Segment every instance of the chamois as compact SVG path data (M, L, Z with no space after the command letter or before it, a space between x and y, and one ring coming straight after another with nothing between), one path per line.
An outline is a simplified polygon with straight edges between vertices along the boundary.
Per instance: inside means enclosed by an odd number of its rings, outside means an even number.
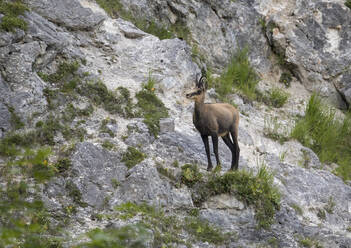
M205 93L207 89L207 78L202 75L196 83L196 87L186 94L186 98L191 99L195 101L195 106L193 116L193 122L196 128L200 132L205 148L208 161L208 165L207 169L209 172L213 168L210 156L210 152L208 136L212 136L213 147L216 159L217 165L221 165L218 154L218 137L222 137L223 141L229 148L231 150L232 156L231 170L238 170L238 165L240 149L238 143L238 135L239 113L237 109L231 105L226 103L204 103ZM229 134L229 133L231 134L231 139Z

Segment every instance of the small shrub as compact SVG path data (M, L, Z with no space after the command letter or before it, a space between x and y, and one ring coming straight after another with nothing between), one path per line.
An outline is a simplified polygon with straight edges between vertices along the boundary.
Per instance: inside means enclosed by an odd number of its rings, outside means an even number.
M144 85L143 90L139 91L136 95L138 102L136 106L139 109L136 115L144 117L144 122L148 127L150 133L157 137L160 130L159 119L168 117L168 109L164 105L162 101L158 98L154 92L154 81L150 76L148 82Z
M322 220L325 220L326 218L326 214L324 210L322 209L318 209L317 216L319 218Z
M304 145L312 149L318 156L322 163L329 162L333 162L339 165L335 172L339 176L348 181L351 177L351 115L346 115L343 121L335 120L335 111L326 105L322 103L321 99L315 94L313 94L310 99L306 107L305 116L296 122L294 129L292 130L291 137L292 137L298 140Z
M22 122L20 118L15 112L14 108L12 107L8 107L8 109L11 115L11 126L12 126L14 130L20 129L24 127L24 123Z
M173 172L170 172L168 168L166 168L159 164L158 165L157 163L156 168L158 172L159 173L164 176L168 178L173 181L176 181L176 177L171 173Z
M61 173L62 173L68 170L72 165L72 163L70 159L68 158L61 158L56 162L55 166L60 174Z
M66 188L68 192L70 197L71 197L74 202L82 207L86 207L87 205L87 203L83 202L82 199L82 194L78 187L71 181L68 181L66 184Z
M24 30L28 29L27 28L27 23L22 19L17 16L19 16L24 14L28 9L20 0L12 1L7 1L1 0L0 3L0 13L4 15L1 20L0 23L0 30L2 30L8 32L14 32L16 28Z
M290 87L291 82L292 80L292 76L290 72L283 72L280 77L279 82L284 84L286 87Z
M230 238L230 234L228 233L223 234L219 228L209 224L206 220L202 220L198 218L198 211L193 210L194 214L190 217L182 219L176 216L168 216L161 210L155 208L144 203L138 204L128 202L115 207L115 209L118 213L116 217L126 220L136 217L141 218L141 222L153 232L153 242L152 247L172 247L176 244L191 244L200 241L218 245L226 243ZM184 240L184 230L189 234L187 238L188 239L187 243Z
M186 164L182 166L181 181L183 183L189 187L191 187L195 185L198 182L202 180L203 176L196 165L190 164Z
M90 82L79 87L78 90L79 94L83 95L92 100L94 104L98 106L102 106L105 110L112 114L118 114L124 117L129 118L134 116L132 109L132 104L129 91L126 88L120 87L117 90L119 95L116 94L108 90L106 86L101 80L97 82Z
M268 105L270 105L274 107L279 108L283 106L286 102L288 100L289 94L278 88L273 88L268 92L268 96L267 101L268 99Z
M334 207L335 209L336 204L332 196L330 197L329 198L327 203L324 207L325 211L329 213L330 214L332 214L334 211Z
M102 147L106 148L105 149L111 150L116 146L114 144L107 140L105 140L102 145Z
M295 211L296 213L302 216L303 215L303 211L300 206L296 204L292 204L291 206Z
M63 61L65 62L60 63L56 72L51 74L46 74L39 72L38 75L45 81L52 83L59 83L63 84L66 81L68 81L73 78L79 67L80 66L78 61L69 62Z
M271 117L273 118L268 117L270 118L265 118L264 123L264 129L263 131L265 136L272 139L277 141L281 144L289 140L289 136L288 132L287 127L282 124L279 122L278 121L277 117Z
M300 245L304 247L310 248L313 247L313 241L309 238L300 238L299 241Z
M351 0L346 0L345 5L346 6L351 9Z
M108 247L115 248L120 248L124 247L126 248L141 247L139 248L147 247L146 243L151 239L150 233L144 225L138 224L136 225L129 225L118 228L110 228L102 230L100 229L95 229L87 233L87 235L90 241L82 244L78 247L104 248Z
M238 89L247 97L252 100L256 100L256 86L258 82L258 77L256 73L250 64L248 57L248 48L246 48L237 51L233 56L229 64L222 74L218 81L215 84L215 89L219 96L222 100L227 101L226 95L234 93L234 88Z
M186 226L185 228L188 232L196 237L196 239L204 242L208 242L214 244L221 244L225 242L225 241L229 239L230 235L229 233L223 234L220 229L216 227L211 225L206 221L199 219L201 218L197 218L191 217L193 218L188 218L184 221L186 221Z
M123 154L122 159L121 161L125 163L125 164L128 168L129 169L133 167L137 164L143 161L146 157L146 155L135 148L130 146L127 148L127 152Z
M280 194L278 188L273 185L273 175L268 172L265 166L262 166L258 171L257 175L253 175L252 172L242 171L238 171L228 172L222 176L213 174L206 183L199 184L197 188L197 195L193 195L193 200L196 205L199 205L207 199L212 196L224 193L233 194L240 200L245 202L249 205L254 205L256 214L255 216L258 223L258 227L267 228L273 223L275 210L279 210L280 206Z
M100 132L109 134L111 138L112 137L115 137L115 133L110 129L106 126L110 123L112 124L116 124L116 120L107 118L108 119L104 119L101 124L100 128Z
M114 189L117 189L120 185L121 184L117 179L113 178L112 180L111 178L111 184Z

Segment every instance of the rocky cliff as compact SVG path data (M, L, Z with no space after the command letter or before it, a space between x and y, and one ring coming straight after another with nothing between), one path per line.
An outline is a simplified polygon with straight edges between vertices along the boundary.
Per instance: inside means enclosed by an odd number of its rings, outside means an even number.
M322 98L338 109L334 110L336 119L346 119L344 112L351 102L350 61L351 9L341 0L325 1L309 0L267 1L198 0L184 1L134 0L126 1L60 0L25 0L21 2L0 0L0 171L0 247L341 247L351 247L351 188L348 179L335 172L339 164L320 159L313 149L304 146L289 135L297 120L303 117L312 92L317 91ZM192 124L193 103L185 99L185 92L194 86L197 74L204 68L213 73L208 76L218 83L232 58L238 51L246 49L251 68L257 73L257 94L263 96L252 99L238 90L225 97L240 110L239 139L240 150L239 172L227 173L232 158L229 150L221 140L218 149L223 166L215 172L206 172L207 160L201 137ZM269 105L265 95L277 88L289 94L284 106ZM207 102L224 100L214 87L207 92Z

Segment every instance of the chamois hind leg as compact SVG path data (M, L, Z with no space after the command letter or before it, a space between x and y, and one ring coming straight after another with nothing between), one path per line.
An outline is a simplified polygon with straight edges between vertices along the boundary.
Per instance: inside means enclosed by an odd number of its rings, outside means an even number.
M231 170L235 169L236 170L238 169L238 165L240 153L240 149L238 143L238 125L236 125L232 127L230 132L233 141L232 141L234 146L235 154L235 159L234 163L232 162Z
M231 150L232 156L231 168L233 168L235 160L236 154L235 148L233 143L231 139L230 138L229 133L222 137L222 138L224 142L228 147Z
M217 165L218 167L220 164L220 162L218 152L218 137L217 135L213 135L211 136L212 138L213 147L216 159Z
M213 167L212 164L210 156L209 142L208 137L207 135L201 135L201 137L203 141L205 147L208 163L207 171L211 171L212 167Z

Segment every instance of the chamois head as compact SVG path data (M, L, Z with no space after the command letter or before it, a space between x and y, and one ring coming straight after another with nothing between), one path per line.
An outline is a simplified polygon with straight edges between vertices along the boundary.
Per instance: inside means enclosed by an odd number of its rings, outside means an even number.
M207 88L207 81L206 77L202 76L201 76L199 80L197 80L195 87L186 94L186 97L189 99L196 100L200 97L202 97L205 92Z

